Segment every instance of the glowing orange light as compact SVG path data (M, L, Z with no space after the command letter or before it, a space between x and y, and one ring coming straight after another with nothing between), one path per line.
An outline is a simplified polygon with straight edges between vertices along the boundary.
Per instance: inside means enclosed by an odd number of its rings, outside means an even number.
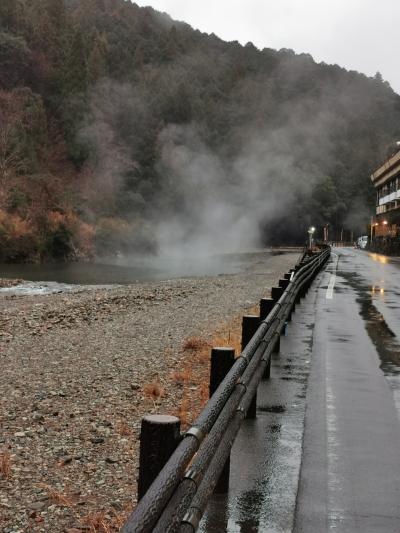
M388 257L374 253L368 253L369 257L373 260L381 263L382 264L387 264L389 261Z

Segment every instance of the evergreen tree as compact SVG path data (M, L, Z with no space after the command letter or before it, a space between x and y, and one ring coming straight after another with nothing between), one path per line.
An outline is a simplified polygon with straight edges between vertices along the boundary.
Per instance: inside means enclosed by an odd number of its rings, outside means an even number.
M95 83L99 79L103 77L107 76L107 47L108 49L107 39L106 35L102 35L96 34L88 59L88 63L87 68L88 79L90 83Z
M64 69L63 84L62 91L66 98L77 93L84 94L87 88L88 82L88 75L87 60L86 45L81 31L77 29L74 34L70 48L66 58Z
M16 20L17 4L15 0L2 0L0 3L0 30L11 30L14 28Z
M113 235L118 233L120 246L127 249L129 241L142 242L143 229L157 210L168 218L185 203L185 187L191 189L190 164L203 168L211 190L243 187L244 175L256 175L263 185L262 191L280 198L271 222L266 214L260 225L265 228L280 228L273 232L276 238L294 241L303 235L308 223L329 224L332 230L350 220L351 212L374 209L374 191L368 176L396 147L392 143L400 138L400 99L378 72L373 78L335 66L316 64L308 54L297 55L290 49L258 51L253 44L226 43L214 35L207 35L125 0L0 0L0 132L3 136L0 161L3 188L0 187L0 222L0 235L14 236L0 244L4 258L33 258L39 255L66 257L90 245L79 243L83 223L93 244L96 225L107 229L107 249L113 245ZM24 238L14 237L29 226ZM285 205L283 215L279 210L280 204Z

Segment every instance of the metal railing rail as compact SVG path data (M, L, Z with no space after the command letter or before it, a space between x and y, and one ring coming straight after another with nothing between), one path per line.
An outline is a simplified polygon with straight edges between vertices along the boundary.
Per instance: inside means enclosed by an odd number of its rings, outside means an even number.
M268 364L275 345L296 302L303 296L314 278L331 255L328 247L314 256L305 256L300 264L296 265L291 277L281 296L268 315L260 324L255 334L236 360L232 367L189 430L184 434L183 438L158 476L140 501L122 529L122 533L148 533L152 531L159 533L173 532L188 533L195 532L205 510L208 499L215 487L238 431L249 407Z

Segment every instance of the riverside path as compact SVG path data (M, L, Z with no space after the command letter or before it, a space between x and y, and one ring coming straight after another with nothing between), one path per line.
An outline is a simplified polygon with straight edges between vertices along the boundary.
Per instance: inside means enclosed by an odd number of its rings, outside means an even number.
M273 359L270 380L261 383L258 393L257 419L245 421L232 450L230 489L228 495L214 495L200 528L203 533L222 531L249 533L255 532L334 533L399 533L400 526L400 260L349 248L333 248L331 260L315 281L305 300L297 307L281 343L281 351Z

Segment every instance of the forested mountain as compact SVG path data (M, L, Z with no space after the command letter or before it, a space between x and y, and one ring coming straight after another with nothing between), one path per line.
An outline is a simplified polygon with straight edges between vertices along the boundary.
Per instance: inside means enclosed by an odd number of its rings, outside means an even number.
M378 74L373 78L335 66L315 63L310 55L296 55L290 50L257 49L251 44L227 43L212 35L203 34L158 12L123 0L0 0L0 260L14 261L91 258L103 254L169 251L187 246L185 252L223 250L262 242L304 241L306 226L330 223L331 235L342 228L362 231L375 203L368 175L385 157L392 143L400 137L400 98Z

